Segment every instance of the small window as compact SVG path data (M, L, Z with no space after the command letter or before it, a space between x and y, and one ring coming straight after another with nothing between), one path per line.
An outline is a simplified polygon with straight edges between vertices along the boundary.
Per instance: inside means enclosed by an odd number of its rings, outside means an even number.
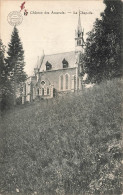
M51 70L52 68L52 66L47 60L46 65L46 70Z
M66 59L64 58L62 62L63 66L63 68L68 68L68 63Z
M45 81L41 81L41 84L44 85L45 83Z

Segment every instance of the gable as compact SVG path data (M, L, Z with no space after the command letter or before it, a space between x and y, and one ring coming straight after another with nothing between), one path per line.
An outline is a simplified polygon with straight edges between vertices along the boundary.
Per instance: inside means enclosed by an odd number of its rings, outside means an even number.
M75 52L73 51L69 52L61 53L57 54L49 55L44 56L44 57L40 70L40 72L45 71L46 71L46 65L47 61L52 65L52 69L50 70L54 70L63 69L63 59L65 59L68 63L68 68L76 67L75 66Z

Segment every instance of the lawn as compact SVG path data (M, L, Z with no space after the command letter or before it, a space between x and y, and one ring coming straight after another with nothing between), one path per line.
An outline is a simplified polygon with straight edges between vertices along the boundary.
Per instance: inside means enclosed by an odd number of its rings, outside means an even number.
M12 195L16 194L29 195L37 194L42 195L74 195L97 194L121 194L121 165L122 160L121 143L122 138L121 133L122 113L121 115L122 97L122 80L118 79L115 79L111 81L106 81L89 89L84 89L81 92L68 94L49 100L43 100L24 105L18 106L8 111L1 116L0 129L0 194L5 194Z

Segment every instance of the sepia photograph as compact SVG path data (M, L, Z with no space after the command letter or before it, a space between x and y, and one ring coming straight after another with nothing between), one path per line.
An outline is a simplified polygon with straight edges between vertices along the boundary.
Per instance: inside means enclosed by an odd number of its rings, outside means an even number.
M123 182L122 133L123 75L123 0L61 0L57 1L51 0L0 0L0 195L123 195L122 180Z

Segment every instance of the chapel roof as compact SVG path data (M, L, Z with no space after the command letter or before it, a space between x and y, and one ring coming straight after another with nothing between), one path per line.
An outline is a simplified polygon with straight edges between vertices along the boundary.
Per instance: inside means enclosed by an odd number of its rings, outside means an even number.
M63 67L63 66L62 62L64 58L68 63L69 68L71 68L75 67L75 51L71 51L69 52L60 53L49 55L44 55L44 57L43 61L41 65L40 71L43 72L41 71L46 71L46 62L48 61L52 66L52 70L56 70L64 68Z

